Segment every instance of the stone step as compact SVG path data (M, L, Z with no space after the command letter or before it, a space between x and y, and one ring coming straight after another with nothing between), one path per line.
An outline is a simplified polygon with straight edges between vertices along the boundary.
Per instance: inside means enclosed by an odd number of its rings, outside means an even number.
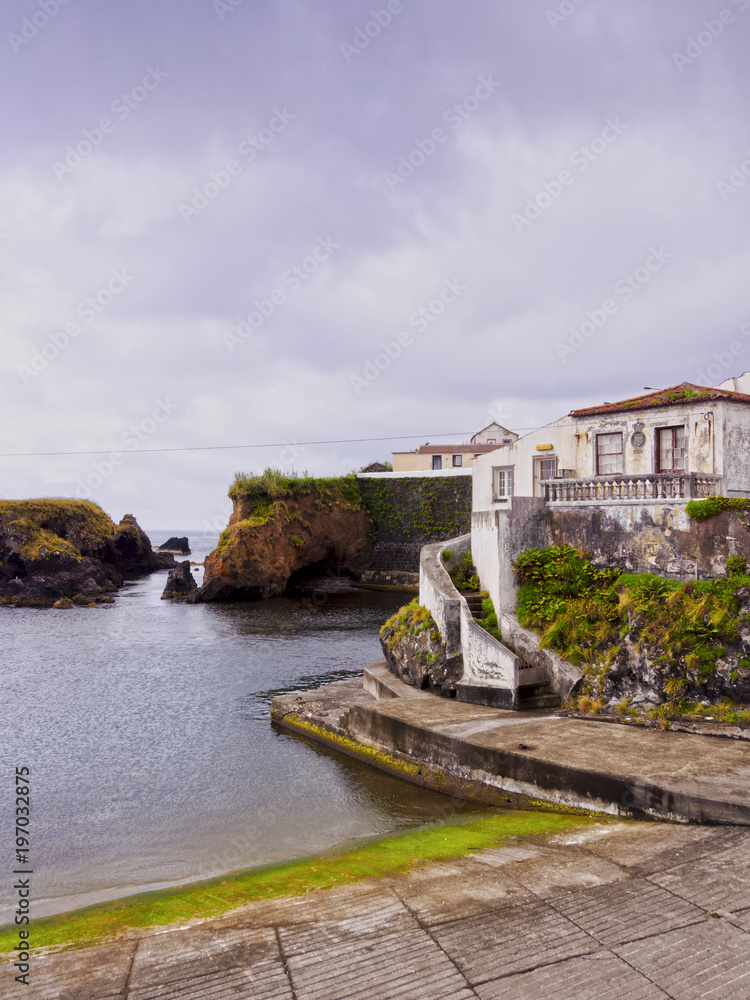
M518 707L519 711L546 710L561 708L561 700L558 695L554 694L538 696L527 699L519 699Z

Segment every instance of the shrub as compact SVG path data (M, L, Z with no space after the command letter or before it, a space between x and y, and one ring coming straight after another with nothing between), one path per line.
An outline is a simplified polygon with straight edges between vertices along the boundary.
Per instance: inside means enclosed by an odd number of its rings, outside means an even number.
M747 564L745 559L739 555L730 555L726 562L726 572L728 577L740 575L745 575L747 572Z
M584 672L580 695L594 697L601 694L626 638L635 654L644 650L666 678L665 693L676 705L689 687L707 683L730 644L739 644L739 588L750 584L750 576L737 576L711 581L692 581L687 584L649 574L628 574L592 566L585 553L564 545L523 552L514 563L519 584L517 616L521 625L541 632L540 646L555 649Z

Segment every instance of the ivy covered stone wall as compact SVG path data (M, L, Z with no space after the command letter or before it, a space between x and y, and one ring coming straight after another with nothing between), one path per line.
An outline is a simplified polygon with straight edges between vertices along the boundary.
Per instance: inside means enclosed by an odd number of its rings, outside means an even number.
M470 476L361 479L357 481L363 502L374 523L375 541L372 558L374 571L396 570L418 573L421 547L433 542L446 540L467 533L471 527L472 480Z

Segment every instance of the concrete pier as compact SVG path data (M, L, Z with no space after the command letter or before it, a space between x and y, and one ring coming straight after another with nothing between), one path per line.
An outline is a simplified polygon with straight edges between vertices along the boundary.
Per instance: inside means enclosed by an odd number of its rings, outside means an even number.
M505 805L510 799L526 806L530 799L624 817L643 817L686 823L750 825L750 747L747 741L646 729L535 712L513 712L462 703L413 690L388 672L383 660L366 668L364 681L345 681L306 694L277 697L272 704L272 716L279 724L327 743L414 783L486 804Z

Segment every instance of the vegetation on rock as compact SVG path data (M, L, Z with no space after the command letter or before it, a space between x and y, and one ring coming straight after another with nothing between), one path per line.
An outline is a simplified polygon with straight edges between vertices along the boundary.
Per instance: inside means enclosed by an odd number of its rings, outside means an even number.
M483 597L481 606L484 614L484 619L477 619L477 623L499 641L502 641L502 633L499 627L498 619L492 599L488 597Z
M715 495L702 500L692 500L687 503L685 509L687 514L695 520L702 521L726 511L745 512L750 511L750 498L744 497L728 497L721 495Z
M390 670L407 683L421 689L429 687L442 694L455 695L455 687L463 672L462 656L448 657L440 632L429 610L414 600L394 613L382 627L380 631L381 645Z
M480 581L473 564L471 552L467 552L456 566L448 569L449 574L454 585L459 590L465 590L478 591L480 587ZM449 550L445 550L443 554L444 561Z
M140 574L157 568L157 562L147 538L131 515L126 515L117 526L98 505L88 501L68 499L41 499L18 501L0 501L0 605L67 608L73 605L89 605L94 601L105 604L104 595L122 585L124 573Z
M228 492L235 507L228 526L222 533L217 547L206 559L203 586L187 598L191 603L200 601L261 599L283 593L293 575L315 567L323 571L357 576L370 567L372 544L372 522L362 502L355 475L320 479L306 476L286 475L270 468L258 475L237 473Z
M541 647L553 648L584 671L576 706L596 713L606 706L627 715L635 703L652 710L654 717L666 720L680 714L704 715L712 702L720 705L727 721L750 721L750 713L739 712L736 703L750 699L750 576L735 573L745 565L736 561L729 568L734 575L713 581L685 583L648 574L635 575L593 566L584 553L564 545L524 552L514 563L519 585L517 615L521 625L541 632Z

